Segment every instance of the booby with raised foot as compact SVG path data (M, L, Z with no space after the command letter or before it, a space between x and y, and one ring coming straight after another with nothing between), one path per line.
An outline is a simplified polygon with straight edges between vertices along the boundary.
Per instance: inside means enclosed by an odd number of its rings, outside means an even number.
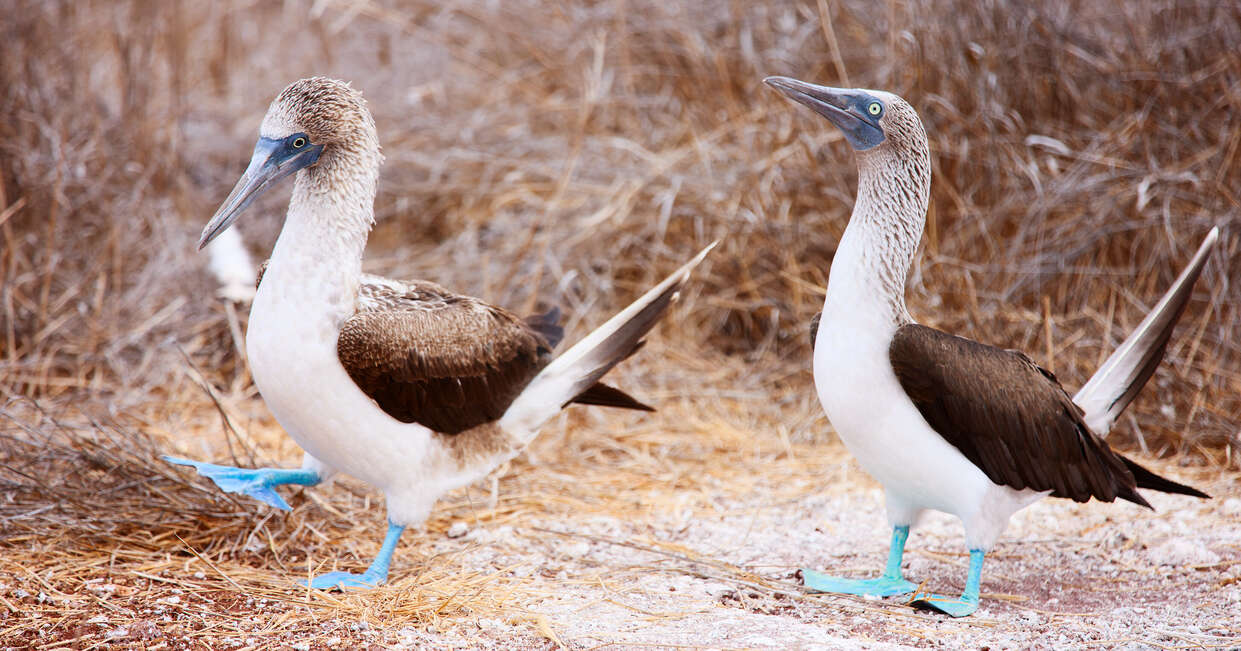
M296 81L279 94L265 115L249 167L201 234L200 249L226 229L258 195L286 176L296 175L287 215L271 257L262 271L250 313L246 349L254 381L275 418L306 453L301 469L244 469L167 457L170 462L192 466L226 491L246 494L280 509L290 508L273 487L287 484L316 485L338 470L380 488L386 496L389 528L379 553L365 573L333 572L310 579L313 588L369 588L384 582L400 535L407 526L423 524L440 495L478 479L525 448L545 422L572 402L646 410L652 409L600 379L639 348L713 244L558 357L551 353L563 334L554 311L524 320L504 309L424 281L398 281L362 273L360 260L374 220L373 205L382 157L374 122L362 94L341 81L318 77Z
M863 468L883 485L892 535L887 564L879 578L844 579L804 570L804 584L817 591L878 596L914 594L912 602L955 616L969 615L978 608L982 562L1015 512L1048 495L1083 502L1123 499L1150 508L1139 488L1206 498L1201 491L1159 476L1112 450L1102 438L1154 371L1219 233L1214 228L1164 297L1072 400L1052 374L1021 353L982 344L915 323L904 301L905 279L921 239L930 192L931 170L928 142L917 112L902 98L883 91L824 87L784 77L768 77L766 83L834 123L854 150L859 173L856 203L831 265L823 310L812 338L814 379L818 396L834 429ZM902 576L901 559L910 527L924 509L951 513L963 521L970 561L964 592L958 597L924 593Z

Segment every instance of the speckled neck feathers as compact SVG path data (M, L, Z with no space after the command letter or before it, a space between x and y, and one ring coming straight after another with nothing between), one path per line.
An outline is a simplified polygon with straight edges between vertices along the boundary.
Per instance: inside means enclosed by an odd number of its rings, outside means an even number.
M272 257L273 270L284 258L310 271L305 258L330 259L332 263L313 267L334 270L330 284L344 286L331 288L333 296L353 296L361 270L361 256L374 219L373 206L380 166L383 162L374 121L361 94L342 82L324 78L312 78L299 81L287 87L271 105L260 132L266 137L280 137L295 133L305 133L312 143L325 145L322 154L315 165L298 172L283 231Z
M856 154L859 176L857 198L850 221L833 262L831 277L838 282L829 283L828 302L832 302L834 296L855 306L836 306L851 310L863 303L878 310L879 317L895 325L911 322L904 301L905 281L923 231L929 199L931 171L927 139L921 123L913 109L907 103L892 96L898 101L890 102L885 122L886 141L879 146Z

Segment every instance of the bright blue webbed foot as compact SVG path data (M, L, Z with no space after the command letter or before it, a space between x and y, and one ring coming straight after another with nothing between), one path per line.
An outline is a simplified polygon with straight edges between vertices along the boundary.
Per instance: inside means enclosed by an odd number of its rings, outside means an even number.
M367 570L361 574L339 571L330 572L299 583L310 588L325 590L336 589L372 589L385 582L387 578L390 562L400 537L405 527L390 522L384 541L378 554Z
M311 588L323 590L339 589L343 591L349 589L372 589L386 581L386 572L384 575L374 574L369 571L359 574L354 574L349 572L339 571L330 572L313 578L308 581L301 581L300 584Z
M979 603L981 571L985 553L979 549L971 549L970 554L970 562L965 589L962 595L956 598L933 594L915 594L911 605L930 608L944 613L954 617L964 617L972 614L977 610Z
M803 582L806 587L819 592L868 596L885 597L912 593L917 590L918 585L899 577L882 576L874 579L848 579L834 577L810 570L803 569Z
M926 607L947 614L953 617L964 617L972 614L977 610L979 603L979 596L963 595L959 597L954 597L928 593L918 593L910 604L916 607Z
M167 456L163 456L164 460L170 463L194 467L200 475L209 478L224 492L245 494L269 505L287 511L292 509L287 503L272 487L285 484L312 485L319 483L320 477L315 471L300 469L291 470L270 468L248 469L213 464Z
M918 589L918 585L903 579L900 567L904 548L909 532L908 525L894 526L890 544L888 560L883 573L880 577L872 579L846 579L829 576L812 570L803 569L803 582L806 587L821 592L882 597L913 593Z

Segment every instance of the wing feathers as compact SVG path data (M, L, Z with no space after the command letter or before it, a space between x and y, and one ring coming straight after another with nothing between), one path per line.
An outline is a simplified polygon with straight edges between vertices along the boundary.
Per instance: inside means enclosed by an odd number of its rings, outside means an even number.
M523 387L549 361L551 347L540 330L552 330L538 316L537 329L507 311L425 282L401 283L386 281L363 284L359 299L360 311L345 322L338 338L338 358L356 384L386 412L401 422L417 422L440 433L454 434L499 418Z
M356 384L390 416L405 423L416 422L442 434L456 434L499 419L528 384L551 360L551 351L563 337L559 309L521 319L507 311L425 281L402 283L368 275L359 291L359 311L343 324L337 343L338 358ZM601 384L588 385L571 402L650 411L654 410L620 390ZM613 365L637 351L643 343L626 339L609 362Z
M1051 491L1051 495L1084 502L1092 498L1111 502L1118 497L1143 505L1148 503L1134 490L1139 486L1172 492L1194 491L1136 466L1110 449L1084 422L1082 410L1073 403L1053 376L1022 354L985 345L911 323L898 329L888 351L896 378L930 426L984 472L993 482L1017 489Z

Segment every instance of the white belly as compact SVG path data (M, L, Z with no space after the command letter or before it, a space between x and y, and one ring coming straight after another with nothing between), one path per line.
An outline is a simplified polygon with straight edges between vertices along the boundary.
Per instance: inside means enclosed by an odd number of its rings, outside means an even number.
M288 291L277 291L276 279L266 277L260 287L252 308L246 340L247 352L254 380L269 409L289 435L308 453L332 467L383 490L388 497L390 517L413 525L424 518L435 498L448 488L431 432L421 425L401 423L387 415L351 380L336 356L337 326L320 310L309 309L304 300L291 299Z
M819 398L834 429L862 467L885 487L891 524L912 524L920 510L932 509L956 515L964 521L969 546L989 549L1012 513L1041 496L1029 491L1017 491L992 483L981 470L931 428L902 389L889 363L888 346L893 330L846 323L824 312L814 353L814 377Z

